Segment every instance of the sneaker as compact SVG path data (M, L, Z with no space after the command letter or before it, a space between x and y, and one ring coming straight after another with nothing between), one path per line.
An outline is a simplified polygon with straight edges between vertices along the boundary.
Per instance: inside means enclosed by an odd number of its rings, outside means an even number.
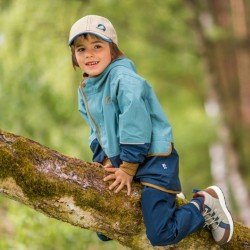
M223 193L219 187L215 186L211 186L206 189L202 191L198 191L194 194L194 198L200 196L204 197L203 211L202 213L205 219L205 225L210 229L215 242L221 246L228 243L231 239L233 234L234 226L232 217L226 205L225 199Z

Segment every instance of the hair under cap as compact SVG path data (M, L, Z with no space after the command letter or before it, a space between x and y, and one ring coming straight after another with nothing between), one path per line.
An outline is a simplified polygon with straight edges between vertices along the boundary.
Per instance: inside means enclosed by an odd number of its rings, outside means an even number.
M93 34L108 42L114 42L117 46L118 44L118 40L116 32L111 22L107 19L101 16L93 15L88 15L84 17L83 17L74 23L71 28L69 38L69 46L71 46L74 40L75 39L79 36L85 34Z

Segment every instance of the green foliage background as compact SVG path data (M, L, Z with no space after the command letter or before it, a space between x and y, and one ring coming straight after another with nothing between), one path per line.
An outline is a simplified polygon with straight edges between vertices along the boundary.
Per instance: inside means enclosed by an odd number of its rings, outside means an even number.
M119 39L119 47L125 54L135 62L138 72L151 83L172 124L175 138L175 145L180 155L180 174L184 192L189 199L193 188L203 188L211 183L210 168L208 149L209 143L215 139L214 122L208 119L204 111L204 98L206 91L203 78L203 71L200 57L197 52L197 45L194 41L194 35L189 24L189 19L192 15L181 0L74 0L45 0L41 1L23 0L0 0L0 107L1 111L0 128L7 131L26 136L63 153L87 161L91 161L91 154L87 144L89 130L77 111L77 88L81 78L81 72L73 70L71 64L70 51L67 45L68 34L72 24L81 17L88 14L95 14L102 15L110 19L116 28ZM2 222L0 226L0 249L12 249L55 250L72 249L76 250L85 249L124 249L117 243L113 242L103 243L98 241L94 233L86 230L79 229L61 222L50 219L20 204L1 197L0 204L0 217Z

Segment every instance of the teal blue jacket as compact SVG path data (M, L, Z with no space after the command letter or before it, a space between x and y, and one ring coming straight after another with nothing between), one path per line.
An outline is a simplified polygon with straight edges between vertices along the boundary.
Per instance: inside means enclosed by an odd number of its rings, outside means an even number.
M111 63L100 76L85 79L83 83L79 88L78 96L80 113L90 126L91 130L91 134L88 141L90 145L96 138L100 144L107 157L111 158L121 154L121 145L135 145L150 144L147 155L168 155L171 150L171 144L173 141L172 128L153 90L146 80L137 74L133 63L128 58L124 57Z
M102 163L105 158L110 158L113 167L119 167L122 161L133 163L139 163L139 167L134 178L144 184L171 193L180 193L181 187L178 175L178 155L173 146L173 140L172 129L164 112L153 90L146 80L137 74L133 63L127 58L123 57L114 61L98 76L85 79L78 90L79 110L81 114L91 128L91 132L88 142L94 154L93 161Z

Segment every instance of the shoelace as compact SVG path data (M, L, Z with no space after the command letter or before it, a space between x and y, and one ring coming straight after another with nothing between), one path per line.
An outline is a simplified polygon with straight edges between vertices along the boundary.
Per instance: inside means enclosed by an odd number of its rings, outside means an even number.
M205 208L203 213L204 219L205 217L205 222L204 227L208 227L209 229L216 230L219 226L219 225L222 220L219 220L219 216L216 216L217 209L216 211L216 209L213 211L208 212L208 210L209 209Z

